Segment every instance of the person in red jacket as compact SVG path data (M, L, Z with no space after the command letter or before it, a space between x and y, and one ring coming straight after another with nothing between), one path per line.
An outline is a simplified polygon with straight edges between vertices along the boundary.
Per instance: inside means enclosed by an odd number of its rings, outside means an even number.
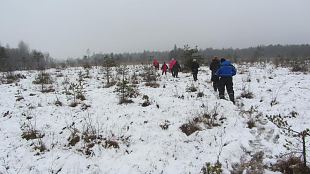
M171 72L173 77L175 76L174 73L174 71L172 71L173 67L176 63L176 61L173 57L169 63L169 67L170 71Z
M154 58L153 65L157 71L158 69L159 71L159 63L156 58L155 60Z
M162 72L162 76L164 73L166 75L168 67L166 63L164 62L161 68Z

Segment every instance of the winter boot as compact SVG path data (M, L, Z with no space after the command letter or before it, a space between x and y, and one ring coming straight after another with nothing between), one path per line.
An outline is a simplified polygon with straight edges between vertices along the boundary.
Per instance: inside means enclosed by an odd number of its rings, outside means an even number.
M221 99L225 99L225 96L223 95L219 95L220 100Z
M218 82L213 82L213 87L215 92L219 91L218 90Z
M230 101L234 102L232 103L235 104L234 95L234 93L230 93L229 95Z
M213 84L214 91L217 92L217 87L214 85Z

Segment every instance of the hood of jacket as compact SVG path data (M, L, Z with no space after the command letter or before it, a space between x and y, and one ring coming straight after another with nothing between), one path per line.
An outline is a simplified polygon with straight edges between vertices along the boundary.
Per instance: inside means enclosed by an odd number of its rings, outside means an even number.
M222 62L221 65L226 66L231 65L231 62L226 60L227 61Z

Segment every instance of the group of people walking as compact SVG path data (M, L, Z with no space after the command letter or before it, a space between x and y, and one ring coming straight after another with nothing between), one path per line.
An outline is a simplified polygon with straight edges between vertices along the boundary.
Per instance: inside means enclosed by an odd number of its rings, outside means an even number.
M168 69L169 69L173 77L178 78L178 72L181 71L181 67L179 63L173 58L169 63L169 68L168 65L167 66L166 62L164 62L161 68L162 72L162 76L164 73L166 76ZM154 67L158 70L159 68L159 64L157 60L155 59L153 62Z
M219 91L219 98L221 99L225 99L225 88L226 88L230 101L235 102L234 98L233 81L232 77L237 74L236 73L236 69L232 64L232 63L224 58L218 59L218 57L214 57L211 62L209 67L212 73L211 74L211 80L213 84L213 87L215 92ZM167 75L167 70L169 69L173 77L178 78L178 72L181 71L181 67L179 63L175 59L171 59L170 63L169 61L169 68L165 61L161 67L162 73L163 74ZM194 81L197 81L197 77L199 69L199 64L196 59L193 59L193 60L191 64L191 70L193 75ZM155 59L153 63L154 67L158 70L159 70L159 64L157 60Z

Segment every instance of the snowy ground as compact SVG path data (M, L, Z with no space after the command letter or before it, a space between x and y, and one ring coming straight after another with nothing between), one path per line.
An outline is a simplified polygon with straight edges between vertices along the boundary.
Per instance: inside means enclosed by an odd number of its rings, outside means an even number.
M70 107L72 100L72 95L65 95L64 88L69 85L64 83L65 79L77 83L79 70L85 75L85 70L81 68L74 68L64 69L58 72L54 69L48 70L54 81L52 85L56 91L49 93L40 92L41 86L32 83L38 73L37 71L17 72L25 75L27 79L21 79L18 83L0 85L0 173L110 173L114 174L127 173L199 173L207 161L213 164L218 160L222 163L223 173L230 173L233 163L240 163L240 159L250 160L256 152L264 151L264 165L268 166L276 161L276 156L287 151L283 146L286 138L275 125L266 119L266 115L288 115L293 111L298 113L297 118L287 120L297 130L302 130L310 127L309 113L310 109L310 74L294 73L284 68L275 68L270 65L264 66L260 65L249 67L245 65L239 65L237 74L234 79L236 106L229 101L218 99L210 82L210 72L207 67L203 67L199 73L197 82L193 82L191 74L182 72L176 80L169 74L159 77L160 88L145 87L143 80L139 79L138 90L140 95L132 99L135 103L118 105L119 98L115 92L115 86L104 88L105 82L105 76L101 70L94 68L90 70L90 78L86 78L83 83L86 100L82 101L75 107ZM219 126L209 127L203 123L199 124L200 130L188 136L179 129L184 124L206 113L214 113L215 108L219 118L224 118ZM80 140L74 145L69 146L69 138L73 131L77 129L77 134L82 138L82 133L86 131L87 127L92 127L100 138L93 144ZM21 137L29 125L44 136L40 138L27 140ZM239 97L243 91L248 91L253 93L254 98L250 99ZM143 95L148 95L151 105L142 108ZM129 67L131 76L135 70L139 75L142 71L141 66ZM255 120L255 125L251 130L246 123L251 119ZM104 145L108 142L116 142L119 147L108 147ZM34 147L44 143L46 150L42 152ZM187 92L188 88L193 85L199 90L195 92ZM63 106L55 106L57 98L62 102ZM197 97L198 92L202 92L204 97ZM166 124L168 129L161 128ZM275 105L270 104L275 99ZM63 73L63 77L56 76ZM266 169L266 173L272 173Z

